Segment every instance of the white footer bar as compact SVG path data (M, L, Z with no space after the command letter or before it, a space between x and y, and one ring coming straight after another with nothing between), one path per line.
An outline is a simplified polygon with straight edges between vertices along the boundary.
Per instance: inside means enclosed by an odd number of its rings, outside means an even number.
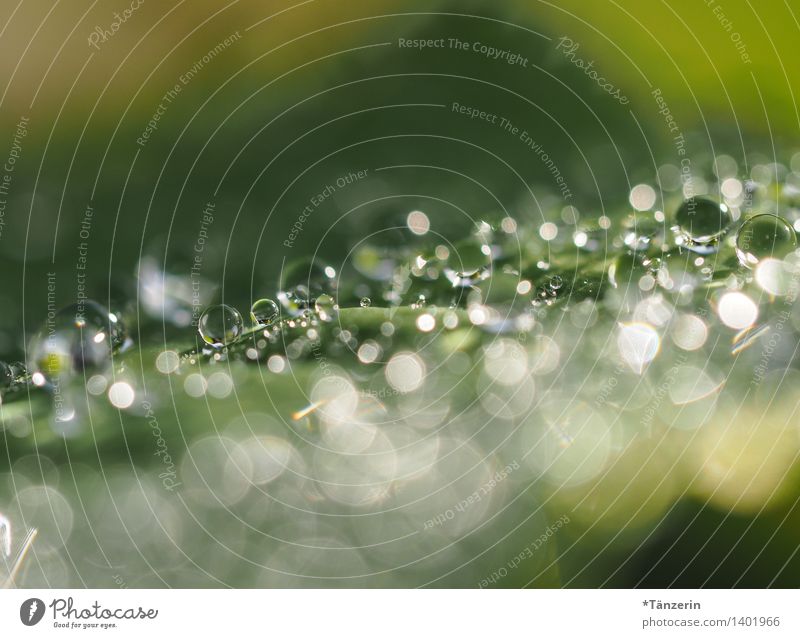
M197 631L203 636L241 638L254 634L284 638L325 637L369 638L422 637L442 635L464 637L590 635L645 636L800 636L799 593L787 590L332 590L10 590L0 591L0 636L98 635L122 636L185 636Z

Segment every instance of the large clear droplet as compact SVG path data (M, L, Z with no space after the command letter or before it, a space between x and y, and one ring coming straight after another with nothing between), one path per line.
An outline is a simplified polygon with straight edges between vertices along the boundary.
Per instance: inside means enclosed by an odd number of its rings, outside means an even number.
M198 332L205 342L214 345L224 345L232 343L240 337L243 331L243 320L241 314L234 307L224 304L219 304L207 308L200 317L198 324Z
M254 302L251 308L251 318L253 322L262 326L268 326L272 324L278 316L279 312L279 308L274 300L267 298L263 298Z
M32 341L29 350L29 367L50 379L77 371L98 368L110 361L111 355L123 345L126 339L126 331L120 319L97 302L88 300L65 307L48 320Z
M727 206L703 197L692 197L684 201L677 210L675 216L676 225L674 229L687 247L697 252L711 252L724 234L731 222L731 216Z
M783 258L798 246L795 232L791 225L784 218L770 214L761 214L750 218L744 222L737 233L735 247L737 256L741 264L748 268L752 268L765 258L773 257L779 259Z
M476 238L471 238L460 242L450 249L446 264L443 270L444 274L454 287L463 287L470 286L489 277L491 270L491 249L489 245L481 242Z

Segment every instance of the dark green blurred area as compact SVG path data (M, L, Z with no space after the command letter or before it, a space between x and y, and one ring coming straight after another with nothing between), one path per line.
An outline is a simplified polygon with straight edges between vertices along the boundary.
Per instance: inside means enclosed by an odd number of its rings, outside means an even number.
M106 15L97 7L74 30L57 57L51 58L58 19L51 16L19 64L4 103L2 121L8 137L21 114L32 118L12 187L1 247L9 305L3 322L18 330L23 286L29 302L25 324L31 330L41 317L46 272L56 269L63 281L73 277L80 223L87 204L96 210L90 238L92 295L99 299L128 284L141 251L156 253L172 270L188 270L205 203L214 200L217 210L203 267L205 275L223 285L233 303L249 301L251 276L257 284L256 296L272 291L280 262L319 244L320 253L335 261L369 229L380 230L410 208L424 205L430 216L468 225L456 206L474 218L505 206L523 220L538 224L561 207L552 175L524 145L490 124L456 115L448 107L455 101L505 116L542 144L567 179L575 205L587 217L624 210L630 183L653 178L657 166L676 159L666 128L649 91L660 87L683 132L691 138L687 150L697 164L723 151L742 161L742 148L784 158L796 133L797 119L784 64L775 53L791 35L790 5L760 7L757 21L740 2L725 8L754 63L745 65L711 8L687 1L665 6L562 3L347 3L316 2L278 15L245 33L245 29L275 11L237 4L211 20L211 7L143 6L79 73L92 49L80 35ZM291 253L280 246L300 211L326 184L352 171L408 164L441 166L463 173L413 168L391 170L345 190L318 209ZM461 38L520 53L536 68L523 69L470 52L397 50L397 38ZM247 34L203 67L168 108L145 148L136 143L163 96L202 56L235 31ZM630 111L605 94L554 48L562 34L581 44L577 54L595 65L631 99ZM32 29L45 8L26 7ZM19 355L19 344L8 342L2 350ZM379 200L350 212L352 203ZM69 285L59 290L67 303Z
M256 297L274 296L282 263L314 253L342 269L352 248L369 237L377 243L413 209L421 209L454 240L467 233L474 220L512 215L522 225L556 221L565 205L575 206L584 220L627 215L630 186L654 179L659 166L680 161L652 91L660 89L680 128L697 171L725 153L746 167L745 153L787 165L795 147L800 119L794 93L800 72L790 56L796 47L800 4L730 1L719 12L704 2L641 3L637 2L333 2L320 0L306 4L242 2L225 8L210 2L145 4L98 52L86 44L88 34L125 6L53 6L23 2L12 31L3 34L4 99L0 105L1 157L11 145L20 116L30 117L0 234L0 266L6 274L0 296L0 359L24 359L25 338L39 326L47 310L47 273L56 272L58 306L73 302L81 241L88 242L88 296L120 310L154 347L166 337L187 344L193 336L137 314L136 266L143 255L153 256L168 272L189 275L208 202L215 206L203 251L202 276L216 288L215 297L245 310ZM800 517L793 503L781 504L759 519L727 514L686 500L618 570L627 537L610 534L567 554L560 562L560 578L582 586L727 586L742 576L739 586L797 586L800 567L796 546ZM571 198L562 197L550 169L518 139L498 126L453 112L453 102L505 117L542 145L568 183ZM518 53L529 61L526 69L470 51L401 49L397 39L456 38ZM238 31L242 37L211 59L168 106L146 145L136 144L167 91L216 45ZM577 52L631 99L629 106L617 103L555 48L562 35L581 45ZM331 183L361 170L369 176L340 188L315 209L290 248L284 243L304 208ZM88 239L80 235L87 205L94 210ZM299 401L288 387L282 409L291 410ZM760 557L741 575L736 565ZM713 543L703 541L721 525ZM112 439L108 455L120 445Z

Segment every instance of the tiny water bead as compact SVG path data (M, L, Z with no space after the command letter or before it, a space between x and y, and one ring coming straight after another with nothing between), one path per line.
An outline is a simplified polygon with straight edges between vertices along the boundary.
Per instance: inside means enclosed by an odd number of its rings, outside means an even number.
M212 345L225 345L235 342L243 333L243 318L237 309L225 304L220 304L207 308L202 314L198 323L198 330L200 335L205 342Z
M371 299L367 297L363 297L360 301L360 307L365 308L366 308L370 307L371 303Z
M763 259L772 257L782 259L797 247L796 233L790 224L784 218L771 214L760 214L747 219L740 228L736 236L735 248L737 257L742 265L748 268L753 268Z
M727 229L732 220L728 206L700 196L686 199L678 208L675 215L676 231L689 247L700 247L712 245L720 239Z
M255 323L262 326L270 326L278 316L279 312L279 307L272 299L266 298L255 301L251 308L251 320Z
M548 281L548 288L553 291L557 291L557 290L561 289L564 284L563 278L559 275L553 275Z

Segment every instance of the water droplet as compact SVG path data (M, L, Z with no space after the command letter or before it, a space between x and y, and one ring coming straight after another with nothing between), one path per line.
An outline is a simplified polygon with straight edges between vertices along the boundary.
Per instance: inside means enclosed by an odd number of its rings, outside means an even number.
M315 300L322 294L333 295L336 289L336 271L332 267L314 259L304 258L287 265L282 272L279 288L278 299L290 316L298 317L315 308Z
M23 384L27 381L28 377L28 372L26 367L24 363L20 361L17 361L10 364L10 368L13 376L13 384Z
M329 322L334 320L338 313L338 306L332 296L326 294L322 294L315 300L315 310L317 314L322 321Z
M623 232L623 240L626 246L633 250L638 251L645 250L659 236L664 226L649 215L641 214L631 215L628 219Z
M278 293L278 298L281 304L291 317L298 317L304 314L315 305L315 298L306 286L300 285L293 288Z
M48 319L41 331L33 338L29 351L31 369L40 372L45 378L50 379L66 374L87 369L97 368L109 362L112 354L124 344L126 337L125 329L120 319L113 313L108 312L103 306L93 301L87 300L80 303L67 306Z
M552 291L556 291L560 289L563 285L563 280L561 276L557 275L553 275L548 282L548 286Z
M14 375L12 370L10 366L4 362L0 361L0 389L4 389L10 386L14 381Z
M367 297L363 297L360 301L360 307L365 308L370 307L371 303L371 299Z
M284 304L284 297L288 300L305 300L308 307L313 307L314 300L321 294L333 294L336 288L336 272L334 268L317 260L309 258L304 258L293 262L285 267L282 272L279 284L279 300Z
M772 214L761 214L750 218L743 223L736 236L735 248L737 256L741 264L748 268L752 268L765 258L774 257L780 260L797 247L797 241L795 232L791 225L783 218Z
M272 299L266 298L255 301L251 308L251 318L253 322L262 326L270 326L275 320L279 313L278 305Z
M703 197L690 197L683 202L676 211L675 220L677 225L674 229L687 246L696 251L709 252L713 251L718 241L726 231L732 220L728 207Z
M443 272L454 287L463 287L470 286L485 279L490 275L491 267L491 250L489 246L473 239L469 239L458 243L450 251Z
M241 314L234 307L224 304L208 307L202 314L198 323L198 330L200 335L206 343L213 345L228 344L232 343L240 337L243 331L243 320Z

